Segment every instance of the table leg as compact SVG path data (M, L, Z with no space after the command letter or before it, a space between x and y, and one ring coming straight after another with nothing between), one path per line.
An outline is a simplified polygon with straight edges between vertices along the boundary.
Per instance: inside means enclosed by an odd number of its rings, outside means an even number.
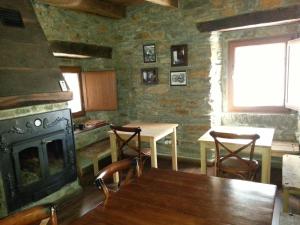
M288 188L284 187L283 188L283 212L287 213L289 208L288 206L289 204L289 193Z
M116 142L116 138L114 134L110 134L110 142L111 154L112 162L116 162L118 159L118 155ZM117 173L115 173L113 177L114 177L114 182L117 183L119 182L119 174Z
M261 148L262 160L262 164L261 181L263 183L270 183L270 178L271 160L271 149L269 148L263 148L262 150Z
M207 172L207 167L206 162L207 158L206 151L206 147L204 142L200 142L200 154L201 166L200 168L201 174L206 174Z
M152 139L151 137L150 141L151 155L151 167L157 168L158 167L157 164L157 151L156 142L153 137Z
M177 171L178 170L177 157L177 141L176 128L173 129L172 138L172 166L173 170Z

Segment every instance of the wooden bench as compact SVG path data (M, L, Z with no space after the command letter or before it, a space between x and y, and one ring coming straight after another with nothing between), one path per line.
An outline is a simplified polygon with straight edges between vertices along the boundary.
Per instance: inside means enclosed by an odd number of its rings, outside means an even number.
M273 141L271 149L271 155L274 157L281 157L286 154L299 154L299 144L297 143L291 142Z
M94 173L95 176L99 172L99 168L98 164L100 160L111 155L111 152L109 139L104 139L106 140L99 141L81 149L77 150L77 160L79 175L82 176L84 168L89 167L87 166L93 165Z
M288 212L289 199L289 195L291 194L296 195L300 195L300 166L299 168L300 162L300 156L298 155L284 155L283 158L282 176L283 196L283 210L284 212Z

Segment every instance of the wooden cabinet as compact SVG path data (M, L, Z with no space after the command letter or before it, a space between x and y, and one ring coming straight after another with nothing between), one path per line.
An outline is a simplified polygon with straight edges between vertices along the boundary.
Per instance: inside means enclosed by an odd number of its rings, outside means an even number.
M84 94L85 110L88 111L111 110L117 110L117 93L116 78L115 71L99 71L97 72L83 72L82 75L83 90Z

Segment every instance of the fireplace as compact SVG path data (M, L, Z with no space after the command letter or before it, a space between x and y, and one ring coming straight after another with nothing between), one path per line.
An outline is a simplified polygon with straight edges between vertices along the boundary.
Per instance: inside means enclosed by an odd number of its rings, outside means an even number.
M15 210L31 202L34 202L56 191L66 184L76 180L77 178L76 170L74 138L73 133L71 115L69 109L60 110L0 121L0 173L3 185L8 212Z

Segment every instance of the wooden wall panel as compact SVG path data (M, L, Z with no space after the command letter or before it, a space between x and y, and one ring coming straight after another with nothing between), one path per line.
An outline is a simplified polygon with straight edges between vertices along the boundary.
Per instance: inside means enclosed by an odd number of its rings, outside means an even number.
M85 102L85 110L88 111L112 110L117 110L117 95L116 78L115 71L100 71L98 72L83 72L82 75L83 83L83 87Z

